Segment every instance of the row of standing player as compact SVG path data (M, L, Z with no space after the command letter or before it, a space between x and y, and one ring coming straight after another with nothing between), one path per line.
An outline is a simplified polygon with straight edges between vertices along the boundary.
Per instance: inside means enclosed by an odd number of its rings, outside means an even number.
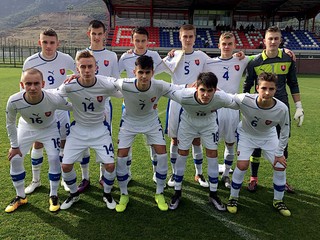
M173 71L173 82L178 83L184 78L181 76L188 76L190 72L196 74L204 70L206 66L214 66L223 71L222 75L224 80L228 81L230 77L229 67L235 67L236 73L240 73L239 78L231 77L231 79L239 79L237 83L233 85L228 82L231 87L236 90L230 90L220 87L226 91L236 93L239 87L240 79L243 71L248 61L248 59L234 63L228 63L222 60L231 60L232 52L235 47L234 39L232 35L221 36L220 41L220 46L222 54L216 63L221 62L220 66L218 67L219 64L210 65L215 61L213 59L211 63L205 64L208 58L205 54L200 51L194 51L193 47L195 35L195 29L190 25L186 25L185 28L180 31L180 35L183 48L185 51L184 61L177 62L177 67L175 71ZM134 53L125 53L121 58L119 62L120 71L125 67L127 67L127 74L129 75L133 73L133 68L129 68L135 64L128 64L128 62L134 60L140 55L149 55L156 54L153 57L155 64L155 72L160 71L157 69L161 69L161 59L157 53L146 49L148 36L144 29L140 29L141 33L137 32L133 34L133 41L135 46ZM99 59L106 67L112 64L116 58L110 60L103 57L101 61L96 55L98 54L105 55L102 43L105 34L104 27L95 28L91 26L88 31L91 41L91 48L94 52L98 64L99 66ZM203 179L201 164L196 164L196 177L203 186L208 186L208 183ZM200 148L200 141L197 142L198 151L194 155L199 157L195 157L195 163L202 162L202 153ZM225 155L226 163L230 163L228 159L233 152L233 144L226 144L227 158ZM80 186L84 187L88 186L89 173L86 166L87 173L83 175L83 180ZM228 167L227 167L223 175L223 179L225 179L225 185L230 184L230 180L228 178ZM171 161L173 164L178 154L171 150ZM103 75L112 76L117 76L117 71L112 74L108 73ZM48 77L49 84L53 85L54 81ZM174 144L170 149L177 150L176 144ZM196 79L197 75L190 77L190 81ZM98 70L100 74L103 67L99 67ZM43 44L51 42L47 40ZM209 69L216 73L219 76L215 70ZM236 141L225 141L233 143ZM233 163L231 160L231 164L225 164L229 166ZM116 69L116 65L111 69ZM129 164L132 159L128 159ZM39 182L36 178L34 182ZM86 184L82 183L87 180ZM101 46L97 48L97 44ZM182 65L179 69L179 64ZM57 71L62 70L58 68ZM170 135L175 137L177 135ZM88 160L88 153L86 158ZM40 159L36 157L33 159ZM155 163L158 161L152 161ZM238 62L242 65L237 64Z

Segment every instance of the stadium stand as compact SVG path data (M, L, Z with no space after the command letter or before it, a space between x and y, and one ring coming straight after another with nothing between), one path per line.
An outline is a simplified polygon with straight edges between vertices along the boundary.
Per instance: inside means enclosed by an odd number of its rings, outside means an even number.
M181 44L179 40L179 28L171 27L146 27L149 33L149 47L177 48L181 48ZM284 41L283 43L284 47L294 50L320 50L320 41L310 32L298 30L293 32L282 31ZM263 41L264 31L260 30L248 31L243 31L237 30L233 32L236 38L237 49L258 49L263 47L262 45ZM216 31L206 28L197 28L197 36L195 44L195 48L218 48L218 36L224 31ZM131 33L134 26L116 26L113 34L112 43L112 47L131 47Z

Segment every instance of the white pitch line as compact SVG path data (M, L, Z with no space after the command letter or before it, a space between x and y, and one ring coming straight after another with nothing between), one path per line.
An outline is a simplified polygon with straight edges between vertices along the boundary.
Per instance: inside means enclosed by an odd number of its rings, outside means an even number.
M197 198L186 193L183 194L197 204L204 212L206 214L214 218L218 221L222 223L225 227L229 229L235 233L240 237L244 239L255 240L260 238L256 236L245 230L247 229L253 231L257 233L266 235L270 236L274 236L273 235L267 232L262 231L258 229L254 229L244 225L235 222L230 220L225 215L229 213L221 213L212 208L208 208L208 205L206 205L203 199Z
M307 201L307 200L300 199L299 196L300 195L307 197L317 199L315 200L319 200L319 198L317 197L309 196L311 195L301 194L300 193L296 195L297 196L287 194L286 193L285 198L289 198L299 202L302 203L303 203L316 207L320 207L320 205L316 203ZM272 191L267 191L270 192Z

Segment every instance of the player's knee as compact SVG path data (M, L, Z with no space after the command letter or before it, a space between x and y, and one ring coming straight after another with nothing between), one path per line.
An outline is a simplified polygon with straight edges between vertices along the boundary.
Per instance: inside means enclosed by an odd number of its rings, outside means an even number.
M73 164L62 164L62 168L63 172L68 173L66 172L70 172L73 168Z
M200 146L201 142L200 138L195 138L192 143L193 145Z
M104 166L107 172L111 172L110 173L114 171L115 169L115 164L114 163L110 163L108 164L104 164Z
M33 148L38 149L39 149L43 148L43 144L39 142L35 142L33 145Z
M237 166L239 170L244 171L248 169L249 165L249 161L237 161Z
M225 144L230 147L231 147L235 144L233 143L228 143L226 142Z
M214 150L206 149L206 153L207 157L214 158L215 158L219 155L218 154L217 150Z
M172 145L178 146L176 145L178 145L178 141L177 138L172 138L171 141Z
M118 157L127 157L129 153L130 148L121 148L123 149L118 149L118 154L117 152Z
M281 165L281 167L277 167L275 166L272 168L276 171L284 171L286 168Z
M184 150L178 149L178 154L182 156L188 156L189 154L189 150Z
M166 154L166 146L164 145L153 145L153 147L155 151L156 154Z

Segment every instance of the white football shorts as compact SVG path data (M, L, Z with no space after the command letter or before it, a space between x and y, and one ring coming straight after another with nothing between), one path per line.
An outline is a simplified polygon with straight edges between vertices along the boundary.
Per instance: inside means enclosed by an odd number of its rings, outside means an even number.
M75 162L81 162L84 154L88 148L94 149L96 153L96 162L103 163L103 164L114 163L114 147L112 141L111 134L107 126L103 123L93 125L89 127L81 125L82 124L75 123L75 125L72 125L70 129L70 133L67 137L66 144L64 150L64 156L62 162L65 164L72 164Z

